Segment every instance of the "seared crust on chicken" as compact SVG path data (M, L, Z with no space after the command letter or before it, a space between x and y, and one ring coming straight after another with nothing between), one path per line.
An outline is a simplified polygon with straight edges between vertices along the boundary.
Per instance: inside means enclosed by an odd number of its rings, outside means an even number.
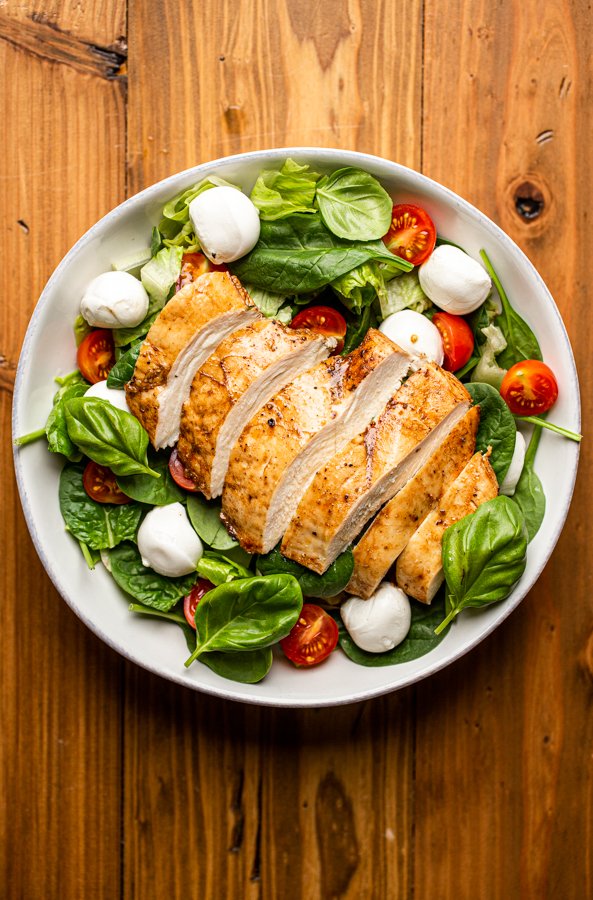
M187 396L195 372L220 342L230 333L260 316L240 282L228 272L208 272L173 296L160 313L150 329L141 349L132 378L125 388L129 407L147 431L152 442L157 448L173 444L177 438L181 408Z
M183 406L177 452L201 491L208 497L216 497L221 493L230 455L244 427L261 406L293 379L327 357L336 344L335 339L321 336L308 329L293 329L271 319L261 319L234 333L224 340L209 357L194 377L189 398Z
M229 529L249 552L266 553L277 544L287 527L305 490L317 470L326 463L380 412L399 385L411 362L408 355L376 329L370 329L361 344L346 357L334 356L302 374L265 404L246 426L232 452L223 491L223 517Z
M353 551L355 566L351 579L346 588L348 592L363 598L369 598L374 592L421 523L437 504L442 495L459 474L474 453L476 435L479 422L479 407L472 407L449 433L418 472L379 512Z
M396 563L396 582L408 595L424 603L430 604L444 579L442 564L442 538L446 529L464 517L476 511L480 505L498 495L498 482L488 459L480 453L476 453L444 494L437 506L427 517L411 538Z
M427 458L470 406L470 397L461 383L450 374L430 362L410 376L388 404L380 417L354 438L316 474L285 534L281 548L283 554L321 574L348 545L380 507L394 496L425 462Z

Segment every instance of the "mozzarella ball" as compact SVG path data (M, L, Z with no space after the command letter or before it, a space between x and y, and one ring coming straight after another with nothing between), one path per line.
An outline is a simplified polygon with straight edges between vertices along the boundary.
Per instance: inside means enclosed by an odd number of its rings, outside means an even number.
M125 391L108 387L106 380L93 384L85 394L86 397L94 397L98 399L106 400L116 407L126 412L130 412L127 402Z
M240 191L234 188L225 186L218 186L202 192L189 204L189 214L195 233L206 256L214 263L224 263L236 260L248 253L258 241L260 232L259 212L250 199Z
M436 306L452 314L465 315L477 309L486 299L491 289L491 279L481 264L460 249L451 245L441 245L436 248L426 262L420 266L418 273L420 284L424 292Z
M522 433L517 430L516 435L514 451L509 468L500 486L499 493L508 496L513 496L524 465L526 446L524 437Z
M83 317L91 326L106 328L136 327L146 318L149 302L148 294L140 281L127 272L111 271L97 276L87 287L82 299L80 309Z
M426 316L411 310L404 310L390 315L379 325L379 330L403 349L414 355L421 355L441 366L444 359L444 353L441 335L435 325Z
M341 616L347 630L354 642L363 650L373 653L381 653L392 649L404 640L409 631L411 623L411 607L407 595L400 589L388 582L383 582L368 600L353 596L341 606Z
M183 505L178 502L166 506L156 507L148 512L138 531L137 541L143 564L161 575L176 577L188 574L194 570L203 553L202 543L190 523Z

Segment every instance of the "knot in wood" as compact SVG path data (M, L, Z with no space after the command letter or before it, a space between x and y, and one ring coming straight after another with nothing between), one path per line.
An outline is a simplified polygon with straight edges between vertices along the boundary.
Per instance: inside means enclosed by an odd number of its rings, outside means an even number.
M540 217L544 211L545 205L544 195L539 187L530 181L524 181L516 187L514 193L514 203L517 214L525 221L531 221Z

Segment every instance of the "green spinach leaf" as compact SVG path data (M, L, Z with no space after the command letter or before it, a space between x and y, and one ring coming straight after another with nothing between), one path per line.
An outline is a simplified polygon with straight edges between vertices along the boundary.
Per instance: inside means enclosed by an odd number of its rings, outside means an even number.
M485 453L489 446L493 448L490 462L500 484L507 472L511 462L514 450L516 437L516 425L512 414L496 389L489 384L469 383L465 385L475 404L480 405L480 421L476 441L476 448Z
M376 178L369 173L354 167L346 167L335 171L331 175L323 177L317 184L316 200L325 225L336 235L349 240L362 241L377 239L383 237L390 228L392 211L392 200Z
M130 381L133 375L136 363L142 346L142 342L138 342L122 355L114 366L110 371L107 380L107 387L119 389L123 389L126 383Z
M219 676L238 682L251 684L261 681L269 671L273 660L271 647L266 648L236 652L215 651L203 653L200 657L200 662L206 665Z
M46 423L45 430L49 451L56 453L60 453L73 462L80 460L82 455L70 438L67 428L65 409L65 404L72 399L84 396L89 389L89 385L84 381L71 383L67 383L59 389L54 398L53 405Z
M302 592L296 579L290 575L269 575L242 579L219 585L204 596L196 609L197 648L184 665L188 666L204 653L216 650L223 651L237 651L263 649L270 646L288 634L297 620L302 607Z
M508 369L514 364L526 359L543 359L538 341L530 327L513 308L485 250L481 249L480 255L499 295L502 305L502 311L496 320L507 342L507 346L497 357L498 364L501 368Z
M470 607L477 608L506 599L524 571L526 564L527 532L522 513L512 499L501 495L482 504L477 510L446 529L443 536L442 551L443 565L446 581L448 614L435 631L439 635L444 629L462 610Z
M168 613L176 603L191 590L196 580L196 574L192 573L178 578L172 578L161 575L144 566L139 552L135 544L125 542L114 548L109 555L111 567L111 572L116 582L124 591L142 604Z
M350 318L347 325L347 329L342 354L344 356L360 345L370 327L377 327L377 317L372 306L366 306L362 311L360 316Z
M308 293L328 284L345 273L372 259L386 260L404 270L412 268L409 263L390 254L381 241L358 242L346 241L334 236L324 225L317 215L309 216L300 214L272 222L262 222L259 241L249 254L231 265L231 269L241 281L271 292L288 295Z
M168 460L164 457L151 452L148 459L151 470L160 474L160 479L144 473L126 476L119 476L117 480L118 486L126 495L139 502L153 506L165 506L175 502L184 502L187 495L174 481L171 476L168 465Z
M149 468L147 462L148 435L133 415L115 407L108 401L93 397L89 398L82 397L69 400L64 403L67 431L72 442L88 457L101 465L109 467L117 475L147 474L159 478L158 474Z
M310 171L309 165L300 165L291 159L287 159L280 170L263 170L257 180L251 193L251 200L259 210L261 220L273 220L287 217L295 213L314 213L313 203L316 189L316 185L321 176L317 173Z
M381 667L410 661L425 655L435 648L446 635L446 628L439 635L435 635L434 630L445 616L445 607L444 592L441 590L429 606L411 600L412 617L410 630L403 642L391 650L381 653L371 653L363 650L355 644L338 615L334 615L339 627L339 644L348 657L357 664L369 667Z
M319 575L282 555L277 547L267 554L257 557L256 568L262 575L286 573L294 576L298 582L305 597L325 599L334 597L342 591L350 579L354 568L354 559L351 549L341 553L323 575Z
M214 550L226 550L238 546L238 542L230 536L221 520L221 505L219 501L207 501L202 497L196 494L187 496L187 512L193 527L200 538Z
M534 461L541 434L541 428L535 427L525 457L524 465L512 499L519 507L523 515L527 530L529 543L531 542L539 530L545 514L546 504L546 499L540 479L534 469Z
M127 540L134 540L142 515L142 508L134 503L119 505L97 503L89 498L83 486L82 477L85 465L78 463L70 465L66 465L60 476L59 489L59 501L61 513L66 526L66 530L92 550L112 548L121 542Z

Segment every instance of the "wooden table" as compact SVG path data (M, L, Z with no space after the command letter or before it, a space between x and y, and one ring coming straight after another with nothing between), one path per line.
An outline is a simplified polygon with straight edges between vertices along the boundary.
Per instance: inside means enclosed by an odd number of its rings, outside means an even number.
M592 403L587 386L593 359L590 299L593 162L591 127L593 18L586 0L398 0L277 0L0 0L3 147L0 168L2 231L0 380L4 438L2 460L2 760L0 790L0 897L21 899L222 898L409 898L431 900L593 897L593 609L588 495L592 456L585 442L576 493L566 528L543 575L522 606L482 646L444 672L410 689L360 705L304 712L261 709L217 700L179 688L123 662L80 623L53 589L33 550L16 495L9 441L11 393L21 340L42 286L64 253L91 224L127 196L175 171L227 153L284 145L332 146L373 152L421 170L469 199L502 226L526 251L550 286L568 327L580 371L586 432Z

